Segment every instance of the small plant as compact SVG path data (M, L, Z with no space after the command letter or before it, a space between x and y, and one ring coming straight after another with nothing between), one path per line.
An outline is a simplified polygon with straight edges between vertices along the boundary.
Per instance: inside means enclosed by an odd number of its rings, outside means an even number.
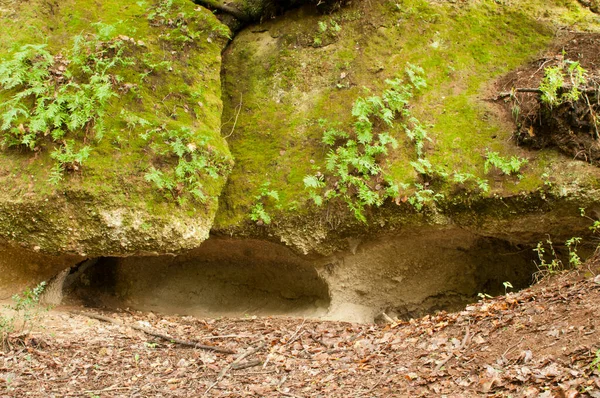
M519 105L516 101L516 97L515 100L515 102L511 108L511 113L515 122L519 123L519 118L521 110Z
M592 232L597 233L600 231L600 221L586 215L585 208L579 208L581 216L588 219L594 223L588 228L592 231Z
M327 32L328 28L328 27L327 23L323 21L319 21L318 24L319 29L320 33L324 33Z
M564 60L558 65L545 68L545 75L539 86L541 93L541 100L551 107L560 105L566 102L576 102L581 96L581 87L587 85L587 80L586 76L587 72L577 61Z
M230 163L224 160L216 151L212 150L206 141L205 137L199 137L194 130L184 127L177 129L169 129L164 125L149 129L140 136L149 142L151 149L161 163L175 163L175 167L168 172L164 172L152 165L145 175L145 179L161 191L167 192L178 200L182 205L185 200L184 194L189 193L195 202L206 203L208 197L205 192L201 177L206 176L215 179L220 175L224 173L231 167Z
M549 237L545 242L548 246L548 250L551 257L551 261L547 263L546 256L546 249L544 246L544 242L539 242L534 250L537 254L539 260L539 264L537 264L541 271L542 272L549 275L554 275L563 269L563 265L561 260L558 257L553 245L553 243Z
M318 31L317 35L313 39L313 47L321 47L324 41L330 43L331 41L335 41L342 28L337 22L333 20L327 21L319 21L317 27L318 25Z
M486 154L486 160L484 166L484 172L487 173L489 172L491 167L497 168L505 175L510 175L519 174L521 167L529 161L527 159L519 158L513 155L510 159L502 157L499 153L490 151L488 150Z
M552 241L549 237L545 242L538 242L537 246L534 250L537 254L539 261L538 267L543 276L548 275L552 276L568 268L577 268L583 263L577 252L577 245L581 243L582 239L578 237L573 237L564 242L568 250L569 262L567 267L565 265L556 252ZM547 253L550 257L549 263L546 258Z
M50 155L56 162L49 179L50 182L55 185L62 180L65 171L79 171L84 163L89 157L91 149L89 146L85 146L77 151L74 150L75 142L72 140L67 140L63 146L56 149Z
M269 189L270 185L270 182L266 182L260 187L259 194L255 196L256 203L252 207L250 215L251 220L256 222L260 224L264 224L268 225L272 221L270 216L265 209L265 201L269 199L275 202L279 202L279 193L275 190Z
M574 268L578 268L582 263L581 259L577 252L577 245L583 240L579 237L573 237L568 239L565 243L569 251L569 263L570 267Z
M600 349L597 349L595 353L595 357L593 361L591 362L590 367L592 370L597 372L600 373Z
M507 290L508 288L512 289L513 288L512 284L509 281L505 281L504 283L503 281L503 285L505 290L505 295L507 294Z
M381 96L360 97L355 101L352 110L352 116L356 119L351 132L333 128L326 129L323 134L322 141L329 149L326 159L324 174L319 171L314 175L304 177L304 185L313 201L319 206L330 200L341 199L359 221L366 222L364 209L369 206L381 206L386 198L396 198L399 194L398 188L385 174L381 165L390 148L397 148L397 140L389 133L378 129L394 127L394 121L399 115L405 119L404 129L407 135L415 144L418 155L422 154L423 143L427 138L425 130L416 119L412 117L407 106L414 93L426 86L421 68L409 64L406 69L408 83L404 83L401 79L386 80L388 87ZM426 159L420 162L426 166Z
M417 173L422 175L429 176L433 175L436 171L431 164L430 161L424 158L420 158L416 161L410 162L410 164Z
M445 197L443 194L437 193L434 190L426 188L421 184L415 182L414 186L416 189L414 193L407 199L408 203L412 205L417 211L423 210L424 206L428 205L432 205Z
M12 296L13 304L5 307L13 313L9 316L4 316L0 315L0 347L7 345L10 334L15 333L23 334L24 333L30 333L39 321L41 317L41 313L39 303L40 297L46 286L46 282L42 282L32 289L28 288L20 294L16 294Z

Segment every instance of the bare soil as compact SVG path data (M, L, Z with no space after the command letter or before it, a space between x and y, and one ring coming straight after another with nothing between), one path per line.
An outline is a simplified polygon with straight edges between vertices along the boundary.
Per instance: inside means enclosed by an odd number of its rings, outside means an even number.
M125 325L119 325L72 313L82 308L62 307L50 311L33 334L25 337L13 336L10 348L0 352L0 396L77 397L188 397L192 396L265 397L469 397L473 396L556 397L600 396L600 371L590 365L600 353L600 277L596 277L598 259L581 270L549 278L530 288L476 303L457 313L440 313L405 322L399 321L382 325L319 321L297 318L268 317L203 319L127 311L103 313ZM220 353L178 344L154 337L126 325L133 325L176 338L230 350L236 354Z
M552 107L541 102L539 92L515 92L513 96L499 95L504 102L506 115L517 123L516 133L517 143L536 149L555 147L568 156L600 166L600 139L597 114L600 109L600 99L598 93L600 78L600 54L598 50L600 43L600 34L563 32L548 52L538 59L527 65L510 73L499 81L495 89L497 94L508 93L513 89L537 89L544 77L546 68L562 65L565 61L577 61L587 72L588 92L582 95L578 101L565 103Z

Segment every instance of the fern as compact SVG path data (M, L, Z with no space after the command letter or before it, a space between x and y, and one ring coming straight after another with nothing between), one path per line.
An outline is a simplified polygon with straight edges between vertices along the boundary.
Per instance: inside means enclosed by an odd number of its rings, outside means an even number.
M541 82L539 88L541 92L541 101L551 106L557 106L566 102L575 102L580 98L581 94L580 88L587 84L586 70L577 61L564 60L558 65L545 68L544 77ZM565 80L569 81L568 91L560 93L565 86Z
M496 152L493 152L488 150L486 154L486 160L484 164L484 172L487 173L489 172L491 167L499 169L503 174L507 175L518 174L522 166L526 164L529 160L513 156L510 158L505 158L500 155Z
M266 203L269 198L275 203L279 202L279 195L277 191L270 189L270 182L266 182L259 188L259 194L255 196L255 204L251 207L250 219L253 221L265 224L270 224L272 220L265 208Z
M64 171L78 171L89 155L89 147L85 146L76 152L74 141L66 138L91 131L95 132L97 139L101 139L105 129L104 117L106 108L111 99L117 96L116 87L124 81L115 71L115 67L131 65L132 60L124 55L127 45L125 40L115 37L115 26L96 23L97 33L93 35L74 37L71 52L65 56L51 54L45 45L23 45L8 58L0 63L0 87L4 100L0 105L0 146L7 148L18 146L37 151L49 139L59 144L50 156L55 160L50 179L53 185L61 181Z
M49 180L51 183L55 185L62 180L62 175L64 171L79 171L85 162L89 157L92 149L88 146L84 146L77 151L73 148L77 145L73 140L67 140L62 146L55 149L50 155L56 162L52 170Z
M341 199L358 220L366 223L365 208L381 206L387 198L399 196L398 186L391 184L384 174L382 162L390 149L398 146L397 140L388 132L376 131L382 126L393 127L395 119L399 117L406 118L408 123L404 128L407 135L415 144L419 158L423 154L425 141L429 140L426 130L416 119L411 117L407 105L414 92L423 88L426 84L422 76L423 70L411 65L405 70L409 81L406 85L401 79L386 80L387 88L381 96L360 97L354 101L351 113L355 120L352 133L331 128L324 131L322 141L329 149L326 156L325 165L326 175L319 174L304 177L304 185L314 203L319 206L328 200ZM320 121L322 127L327 123ZM416 162L422 166L424 162Z
M176 165L167 173L151 165L145 175L145 179L159 190L177 198L179 203L183 203L183 195L188 193L195 202L204 204L209 199L202 183L202 178L207 177L215 179L227 172L232 165L215 152L209 150L206 141L198 136L197 132L189 128L169 129L165 126L151 126L146 120L132 117L130 121L135 125L148 125L148 129L140 136L149 143L150 148L157 158L164 163L172 163Z

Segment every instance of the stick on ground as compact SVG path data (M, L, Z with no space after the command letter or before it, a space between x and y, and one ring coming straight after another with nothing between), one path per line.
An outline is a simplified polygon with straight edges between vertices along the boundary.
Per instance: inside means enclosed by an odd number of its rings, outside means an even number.
M239 356L230 364L224 368L219 374L215 382L210 385L203 395L206 396L224 377L228 371L237 366L242 361L249 356L252 355L260 350L264 347L264 343L261 343L260 345L254 348L250 348L245 352Z
M84 316L95 319L115 324L129 327L133 329L141 331L149 335L156 337L181 345L227 354L235 354L235 351L214 346L205 345L190 341L180 339L164 334L152 330L141 326L128 324L114 318L97 314L77 311L71 311L72 314Z

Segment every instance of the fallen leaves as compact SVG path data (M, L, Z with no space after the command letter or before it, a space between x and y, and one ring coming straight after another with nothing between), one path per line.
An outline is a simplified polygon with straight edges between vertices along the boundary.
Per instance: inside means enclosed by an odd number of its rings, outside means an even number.
M585 281L561 281L470 305L461 312L437 314L380 326L281 318L201 319L129 312L109 314L121 324L105 323L54 311L47 329L33 338L22 339L6 352L0 352L0 396L79 396L83 390L87 395L113 396L199 396L206 392L206 396L370 397L389 396L493 396L558 397L600 396L600 374L589 366L600 347L596 332L599 327L600 286L593 278ZM237 353L233 355L184 346L153 337L122 325L134 325L185 341L197 341Z

